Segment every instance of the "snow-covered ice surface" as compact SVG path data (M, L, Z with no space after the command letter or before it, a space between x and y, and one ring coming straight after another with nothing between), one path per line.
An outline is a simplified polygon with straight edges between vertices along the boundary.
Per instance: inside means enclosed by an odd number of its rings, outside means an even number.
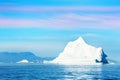
M16 63L29 63L29 61L25 59L22 60Z
M104 64L108 63L107 59L106 58L107 56L102 49L103 48L97 48L87 44L83 39L82 37L79 38L76 40L72 42L69 42L66 47L65 47L63 52L59 54L60 55L53 60L51 61L44 61L44 63L56 64L69 65L92 65L96 64L94 65L100 64Z

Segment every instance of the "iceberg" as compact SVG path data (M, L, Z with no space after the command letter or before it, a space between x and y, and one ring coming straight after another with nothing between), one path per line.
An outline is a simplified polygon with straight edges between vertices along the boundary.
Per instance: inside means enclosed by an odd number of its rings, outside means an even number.
M22 60L16 63L29 63L29 61L25 59Z
M108 63L107 58L106 60L107 55L106 55L101 47L97 48L93 46L89 45L84 41L82 37L79 37L77 40L69 42L64 49L64 50L63 52L59 54L60 55L53 60L49 61L44 61L44 63L52 64L56 64L69 65L87 65L106 64Z

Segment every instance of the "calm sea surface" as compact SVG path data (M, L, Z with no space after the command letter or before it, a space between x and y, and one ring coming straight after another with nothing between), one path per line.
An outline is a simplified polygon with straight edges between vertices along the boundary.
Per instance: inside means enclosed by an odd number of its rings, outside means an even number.
M0 65L0 80L120 80L120 65L111 65L95 66L71 66L55 65L40 65L33 64L35 65L28 64L30 65L26 64L27 65L23 64L19 65L21 64L17 65Z

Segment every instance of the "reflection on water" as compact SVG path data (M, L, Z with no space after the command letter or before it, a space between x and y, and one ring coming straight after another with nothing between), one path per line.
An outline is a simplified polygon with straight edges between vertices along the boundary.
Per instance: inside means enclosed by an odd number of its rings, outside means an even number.
M29 65L25 64L27 65L0 65L0 80L120 80L120 68L119 70L120 66L118 65L112 65L94 66L96 65L92 66L71 66L55 65Z
M64 68L64 72L68 72L67 76L66 74L65 77L66 79L70 79L79 80L84 80L88 79L92 80L97 79L102 79L102 67L100 66L67 66Z

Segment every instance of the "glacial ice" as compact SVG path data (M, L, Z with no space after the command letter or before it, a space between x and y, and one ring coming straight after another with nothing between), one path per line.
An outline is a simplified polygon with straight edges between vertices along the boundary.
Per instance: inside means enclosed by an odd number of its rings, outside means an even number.
M29 61L25 59L22 60L17 62L18 63L29 63Z
M108 63L107 58L106 60L107 55L104 53L103 49L99 47L100 48L97 48L93 46L89 45L84 41L82 37L81 37L76 40L72 42L69 42L66 47L65 47L63 52L59 54L60 55L53 60L51 61L44 61L44 63L55 64L70 65L89 65L104 64Z

